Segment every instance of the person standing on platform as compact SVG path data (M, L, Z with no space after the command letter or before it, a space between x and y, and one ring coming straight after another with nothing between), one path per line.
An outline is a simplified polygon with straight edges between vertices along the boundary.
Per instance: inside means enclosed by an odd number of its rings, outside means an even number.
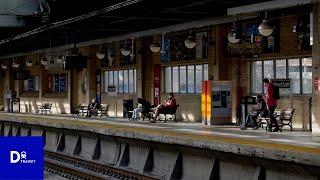
M275 117L274 116L274 112L277 106L277 101L274 97L273 94L274 96L273 88L273 84L268 81L270 80L266 78L262 80L264 85L265 94L264 98L266 102L268 110L268 115L270 119L270 122L269 131L275 132L279 131L279 126ZM275 125L275 129L273 131L272 128L273 123Z

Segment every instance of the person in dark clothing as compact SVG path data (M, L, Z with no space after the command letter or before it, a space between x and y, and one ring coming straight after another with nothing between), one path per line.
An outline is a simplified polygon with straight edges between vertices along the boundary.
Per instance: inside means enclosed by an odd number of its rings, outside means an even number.
M266 103L262 97L262 95L258 95L257 98L257 106L252 108L250 113L247 117L245 121L241 126L240 124L240 129L242 130L246 130L249 123L250 122L254 123L253 124L253 129L255 130L259 128L258 123L257 125L256 118L257 120L258 116L265 117L267 114L267 108Z
M88 116L90 117L92 115L96 115L98 111L98 110L100 107L100 103L97 101L96 100L94 97L89 104L88 107Z
M278 103L276 99L274 99L273 93L273 87L272 83L270 83L268 79L264 79L263 81L265 93L265 97L264 98L266 102L268 110L268 117L270 118L270 122L269 131L276 132L279 131L279 126L275 117L274 116L274 112L276 108ZM272 131L272 124L274 124L275 125L275 129Z

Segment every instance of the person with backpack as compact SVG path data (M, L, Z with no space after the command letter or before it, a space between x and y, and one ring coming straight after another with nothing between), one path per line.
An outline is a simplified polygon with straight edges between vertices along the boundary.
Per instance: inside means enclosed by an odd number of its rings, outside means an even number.
M274 112L276 108L278 103L277 100L279 99L279 95L278 88L268 81L270 80L266 78L262 80L264 85L265 94L264 98L266 102L268 111L268 115L270 119L270 123L269 130L271 132L275 132L279 131L279 126L275 117L274 116ZM272 126L274 123L275 128L276 129L272 130Z

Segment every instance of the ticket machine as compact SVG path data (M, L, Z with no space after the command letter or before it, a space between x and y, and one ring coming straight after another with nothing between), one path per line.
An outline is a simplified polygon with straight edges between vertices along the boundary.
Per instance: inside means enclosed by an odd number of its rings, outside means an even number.
M231 90L231 81L203 81L202 86L201 106L202 116L202 124L204 125L219 124L231 124L232 111Z

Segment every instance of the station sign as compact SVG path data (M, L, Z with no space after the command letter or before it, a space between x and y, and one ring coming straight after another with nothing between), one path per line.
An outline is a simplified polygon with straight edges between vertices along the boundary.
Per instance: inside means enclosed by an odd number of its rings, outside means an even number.
M273 85L278 86L280 88L285 88L290 89L291 83L291 79L272 79L271 81Z

